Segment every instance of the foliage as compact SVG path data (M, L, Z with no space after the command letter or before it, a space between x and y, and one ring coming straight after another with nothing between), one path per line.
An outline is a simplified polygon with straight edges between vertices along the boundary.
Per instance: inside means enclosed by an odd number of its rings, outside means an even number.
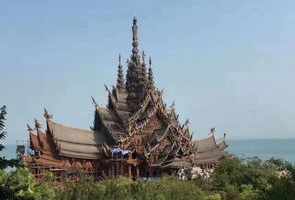
M183 199L194 200L205 200L205 193L200 190L193 182L182 182L177 180L173 178L164 178L158 181L150 182L135 182L125 178L109 180L99 183L94 182L90 179L85 179L77 183L70 183L66 186L64 191L60 193L58 199L75 199L78 195L80 200L81 199L127 199L160 200L170 199L173 200Z
M163 200L169 199L174 200L192 200L255 200L294 200L295 194L294 172L295 166L287 162L273 159L263 162L258 159L247 160L229 159L221 162L218 166L209 180L205 181L200 179L188 181L180 181L172 177L165 177L159 180L149 181L135 181L125 178L112 179L98 182L89 177L81 177L79 181L65 180L61 183L55 181L53 174L49 173L43 178L41 182L36 180L28 170L24 168L19 168L15 171L11 172L6 172L0 169L0 199L31 200L47 199L66 200L78 200L126 199L130 200L137 199L150 200L148 199ZM281 177L278 175L280 170L288 170L288 175Z
M237 159L227 159L222 161L215 171L212 178L212 182L214 186L214 190L222 194L223 199L228 199L232 200L236 199L245 200L251 199L252 200L279 200L283 199L290 200L294 200L295 194L294 172L295 168L292 164L285 161L278 160L272 159L268 161L263 162L256 158L251 160L241 161ZM290 176L279 177L279 173L284 170L290 173Z
M18 166L22 165L21 164L20 160L18 159L12 159L8 160L4 157L0 157L0 169L7 169L5 168L10 167L12 168Z
M252 200L259 199L259 194L258 190L253 189L253 186L251 185L246 185L242 187L242 190L240 194L240 199L243 200Z
M7 112L5 104L4 106L0 107L0 150L1 152L4 148L4 145L2 143L6 137L7 135L6 130L5 132L6 127L5 120L6 122L6 118ZM0 169L4 169L8 167L15 167L20 165L20 161L17 159L12 159L8 160L4 157L0 157Z
M32 174L28 171L28 169L23 168L19 168L15 171L11 172L8 173L3 170L0 171L0 199L28 200L55 199L55 189L48 183L47 182L37 183L35 179Z

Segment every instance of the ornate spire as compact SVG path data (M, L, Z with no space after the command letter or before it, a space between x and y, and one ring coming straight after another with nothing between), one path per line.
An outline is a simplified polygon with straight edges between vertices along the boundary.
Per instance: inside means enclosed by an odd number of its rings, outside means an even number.
M137 21L136 17L133 18L132 33L132 60L135 62L139 62L139 53L138 55L139 51L138 46L139 46L138 31Z
M142 51L142 62L145 66L145 56L146 56L144 51Z
M142 53L142 62L141 67L142 71L141 69L142 73L142 78L141 76L144 85L146 85L147 81L147 73L145 59L145 55L146 57L144 50Z
M152 62L151 57L149 57L149 62L148 77L148 84L149 88L153 89L154 87L154 79L153 75L152 66L151 68Z
M126 89L128 93L128 98L127 98L129 106L130 107L132 111L136 111L140 106L144 98L146 93L147 83L147 75L145 61L145 55L143 52L142 57L139 53L139 51L138 44L139 46L137 19L135 18L133 19L132 32L133 36L132 37L132 54L130 60L130 62L128 62L128 67L126 77Z
M118 70L117 83L117 87L118 89L122 89L125 88L125 84L123 72L123 67L121 63L121 56L119 53L119 61Z

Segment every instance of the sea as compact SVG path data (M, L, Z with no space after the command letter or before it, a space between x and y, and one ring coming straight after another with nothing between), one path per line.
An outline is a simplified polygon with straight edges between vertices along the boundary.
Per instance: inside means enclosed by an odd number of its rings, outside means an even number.
M250 139L246 140L230 140L226 142L229 146L226 151L231 154L233 154L240 158L245 159L250 158L257 157L263 160L266 160L271 158L282 159L286 160L294 164L295 164L295 139ZM4 150L0 152L0 157L4 156L9 159L16 157L16 145L6 145Z
M282 159L288 161L294 164L295 164L295 138L293 139L259 139L237 140L233 140L227 141L227 142L229 146L227 149L228 152L237 156L243 159L258 157L259 159L266 160L271 159L269 158Z

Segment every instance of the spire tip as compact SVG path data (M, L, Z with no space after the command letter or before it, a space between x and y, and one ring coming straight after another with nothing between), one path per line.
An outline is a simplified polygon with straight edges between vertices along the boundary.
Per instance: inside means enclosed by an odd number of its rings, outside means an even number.
M137 21L136 17L133 18L132 33L132 54L133 54L132 56L134 60L138 59L139 56L138 55L139 51L138 46L139 46L138 31Z
M119 54L119 65L121 65L121 54Z
M153 65L152 64L152 60L150 55L149 60L149 66Z
M135 15L133 18L133 24L135 25L137 23L137 19Z

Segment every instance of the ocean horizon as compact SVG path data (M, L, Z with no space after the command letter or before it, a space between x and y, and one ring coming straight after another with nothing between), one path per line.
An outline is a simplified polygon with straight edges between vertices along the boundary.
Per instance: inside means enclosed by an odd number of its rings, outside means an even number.
M257 157L260 159L265 160L272 158L281 159L288 161L295 164L295 138L290 139L234 139L226 141L229 146L226 150L227 152L236 156L242 159ZM1 157L5 156L7 159L16 158L16 145L12 144L5 145L5 150L0 152Z
M295 164L295 138L289 139L243 139L231 140L227 141L227 142L229 146L227 149L227 153L228 152L235 155L240 158L245 159L249 158L258 157L259 159L266 160L271 159L269 158L282 159L288 161L294 164Z

